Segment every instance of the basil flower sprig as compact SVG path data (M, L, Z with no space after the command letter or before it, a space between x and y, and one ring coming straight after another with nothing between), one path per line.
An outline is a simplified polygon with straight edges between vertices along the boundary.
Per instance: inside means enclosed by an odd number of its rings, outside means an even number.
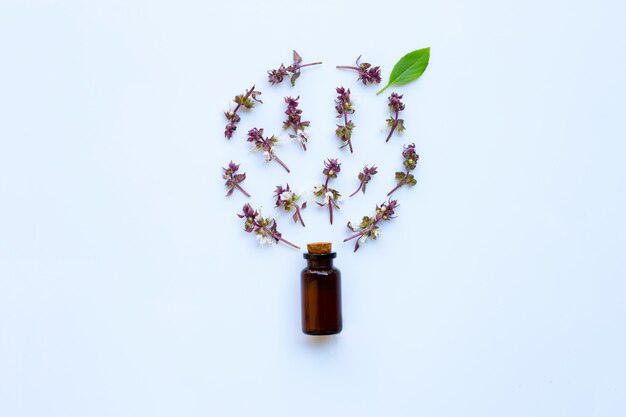
M290 73L292 74L290 80L292 86L295 86L295 82L299 77L301 73L301 69L309 66L318 65L322 64L322 62L317 62L306 64L302 64L302 57L293 49L293 64L287 67L285 67L282 63L278 69L272 70L267 71L268 75L268 80L270 84L274 85L282 82L284 78Z
M332 226L333 220L333 206L337 209L341 208L339 202L341 195L337 190L333 189L328 186L331 179L337 178L337 174L341 171L341 165L337 159L329 159L324 162L325 167L323 173L326 177L325 183L314 187L314 195L323 199L323 203L317 202L320 207L328 206L330 223Z
M302 218L301 214L301 210L305 210L307 203L305 202L300 206L297 202L301 197L295 193L290 189L289 184L286 184L286 187L282 187L282 185L277 185L274 196L277 198L276 203L276 207L282 209L286 212L290 212L293 210L295 211L292 216L293 222L300 222L303 227L305 227L305 224Z
M371 179L372 176L378 173L376 165L374 165L370 168L366 165L363 169L358 175L358 178L360 181L359 187L349 197L356 195L360 190L365 194L367 184Z
M356 82L361 81L364 85L377 83L375 84L381 83L381 72L379 66L372 67L371 63L363 63L359 64L361 57L360 55L356 61L356 66L336 66L336 68L341 69L347 69L356 71L360 74Z
M405 110L405 105L401 101L404 95L399 95L394 92L388 97L389 102L388 107L394 114L392 118L386 119L387 124L390 129L390 131L385 142L389 141L395 129L400 133L405 130L404 124L404 120L399 118L399 112Z
M227 168L222 168L224 172L223 177L226 181L225 185L230 189L225 196L228 197L233 194L234 190L237 189L249 198L250 194L243 189L239 184L246 179L246 173L238 174L235 173L239 170L240 165L236 164L231 160Z
M256 149L264 152L266 163L274 160L280 164L287 172L290 172L289 168L285 165L285 163L276 155L274 150L275 144L278 140L273 134L271 137L263 137L264 128L260 129L254 128L248 132L248 136L247 141L253 143L254 143Z
M344 118L344 125L339 125L338 123L335 133L338 138L340 138L343 143L342 148L348 146L351 154L353 153L353 149L351 140L352 134L355 125L352 120L348 120L348 115L354 113L353 104L350 97L350 89L346 89L343 87L337 87L336 91L338 95L335 101L335 108L337 112L336 118Z
M283 123L283 127L285 130L292 129L294 133L289 135L290 138L296 138L302 146L305 152L307 150L306 145L308 141L309 137L303 130L311 125L309 121L303 121L301 116L302 110L298 108L300 96L295 98L289 97L285 97L285 102L287 105L287 109L285 112L287 118Z
M237 123L241 120L239 115L237 113L242 108L247 111L253 108L255 103L263 103L257 97L262 94L260 91L255 90L254 84L249 90L247 90L242 94L236 96L233 100L237 105L233 110L226 110L224 113L228 122L225 128L224 134L226 138L230 140L237 128Z
M372 216L364 216L360 224L356 227L349 221L347 225L348 229L357 233L344 239L343 243L357 238L355 245L354 252L356 252L359 248L368 238L377 239L380 237L380 230L379 223L382 221L387 221L395 218L395 210L398 206L397 200L389 200L388 202L376 207L375 214Z
M291 247L296 249L300 249L300 247L282 238L282 234L277 229L277 224L275 219L267 217L268 218L263 217L260 211L252 208L249 204L245 204L242 210L242 214L236 214L240 218L245 219L245 223L244 230L249 233L254 233L260 245L271 245L275 243L282 242Z
M404 160L403 164L405 168L405 172L396 172L395 177L398 183L387 195L388 197L398 189L404 185L414 186L417 182L413 174L409 173L416 168L416 164L419 159L419 156L416 152L414 143L404 146L404 150L402 154Z

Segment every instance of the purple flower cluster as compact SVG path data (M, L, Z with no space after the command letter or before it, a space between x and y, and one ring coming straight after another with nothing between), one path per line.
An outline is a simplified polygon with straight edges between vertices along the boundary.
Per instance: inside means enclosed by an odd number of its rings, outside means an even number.
M337 159L329 159L323 163L325 167L323 173L326 177L325 183L314 187L314 195L323 199L323 203L317 202L320 207L327 206L329 207L329 211L330 225L333 221L333 207L340 209L339 201L341 194L336 190L328 187L329 180L337 178L337 174L341 171L341 165Z
M264 218L259 210L253 209L249 204L245 204L242 209L242 214L238 214L239 218L245 219L244 231L255 234L258 242L262 245L270 245L280 241L296 249L300 249L300 247L282 238L282 234L277 229L277 222L272 218Z
M399 95L394 92L388 97L389 103L389 109L395 114L390 118L386 119L387 124L390 129L390 131L385 142L389 141L395 129L397 129L399 133L403 132L405 129L404 124L404 120L399 118L399 112L405 110L405 105L401 101L404 95Z
M242 108L245 110L250 110L255 104L255 102L262 103L262 101L257 98L262 93L256 90L254 85L248 90L247 90L242 94L236 96L233 100L237 105L233 110L228 110L224 112L228 123L225 128L224 135L230 140L237 128L237 123L241 120L237 112Z
M306 64L302 64L302 58L294 49L293 54L293 64L287 67L285 67L282 63L278 69L274 69L267 71L268 75L268 80L271 85L281 83L288 74L291 73L291 85L294 86L296 81L299 77L301 73L301 68L320 64L323 62L317 62Z
M274 149L277 139L275 136L267 137L263 137L264 129L253 128L248 132L248 136L247 141L253 143L254 143L256 149L262 151L263 151L267 162L274 160L280 164L287 172L290 172L289 168L285 165L281 159L276 155Z
M294 222L300 222L304 228L305 225L300 212L306 208L307 203L305 202L300 206L297 202L300 198L300 196L296 194L290 189L289 184L286 184L286 187L282 187L282 185L277 185L274 196L277 198L276 203L276 207L282 209L287 212L295 211L292 217Z
M337 112L336 118L342 118L343 116L344 122L343 126L338 124L335 132L336 136L340 138L343 143L342 147L349 146L350 153L353 153L353 149L351 140L352 134L355 124L350 120L348 120L348 114L353 114L354 110L350 95L351 94L350 89L346 89L343 87L337 87L336 91L338 95L335 101L335 108Z
M416 152L414 143L404 146L404 149L402 153L404 160L403 164L405 168L405 172L400 171L395 173L395 177L398 183L387 195L389 196L398 189L404 185L414 186L417 182L413 174L409 173L416 168L417 161L419 160L419 156Z
M249 198L250 194L243 189L239 184L246 179L246 173L238 174L235 173L239 170L240 165L236 164L231 160L227 168L223 168L224 172L223 177L226 181L225 185L229 188L229 190L226 195L226 197L231 196L236 188Z
M360 180L360 184L356 191L349 196L350 198L356 194L360 191L365 192L367 183L371 180L372 176L378 173L376 165L374 165L370 168L366 165L363 169L358 175L358 179Z
M306 144L309 138L304 129L310 125L310 121L303 121L301 116L302 110L298 108L299 104L298 101L300 98L299 96L295 98L289 97L285 97L285 102L287 105L287 109L285 112L287 118L283 123L283 127L285 130L292 129L294 133L293 134L289 134L290 138L296 138L302 146L305 152L306 150Z
M338 66L335 68L344 69L356 70L360 74L357 81L361 81L364 85L377 83L375 84L381 83L381 73L379 65L374 67L369 63L363 63L359 64L360 56L356 59L356 66Z
M387 221L395 218L395 210L398 205L397 200L390 200L386 203L384 203L379 206L377 204L374 216L364 216L360 224L356 227L349 221L347 225L348 229L357 233L343 240L346 242L353 239L357 239L354 250L356 252L363 243L369 238L377 239L380 235L380 229L378 225L381 221Z

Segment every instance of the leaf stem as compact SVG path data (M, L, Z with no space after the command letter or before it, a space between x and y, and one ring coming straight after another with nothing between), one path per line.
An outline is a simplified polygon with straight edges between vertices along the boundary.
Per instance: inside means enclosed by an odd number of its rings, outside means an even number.
M384 91L392 84L390 83L388 84L375 94L377 95L381 94Z

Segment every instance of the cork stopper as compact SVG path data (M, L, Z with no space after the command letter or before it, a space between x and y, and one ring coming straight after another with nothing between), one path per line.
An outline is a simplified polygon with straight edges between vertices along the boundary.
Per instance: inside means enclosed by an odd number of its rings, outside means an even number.
M307 247L308 253L313 254L327 254L331 253L332 249L332 243L330 242L313 242L315 243L311 243L307 244Z

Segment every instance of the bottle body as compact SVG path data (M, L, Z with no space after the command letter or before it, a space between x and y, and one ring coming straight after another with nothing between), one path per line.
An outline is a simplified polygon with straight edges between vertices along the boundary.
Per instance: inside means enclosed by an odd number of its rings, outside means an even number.
M342 329L341 290L341 272L333 266L333 259L336 253L315 255L311 254L304 254L308 261L308 265L301 273L302 322L302 332L311 335L328 335L340 333Z

